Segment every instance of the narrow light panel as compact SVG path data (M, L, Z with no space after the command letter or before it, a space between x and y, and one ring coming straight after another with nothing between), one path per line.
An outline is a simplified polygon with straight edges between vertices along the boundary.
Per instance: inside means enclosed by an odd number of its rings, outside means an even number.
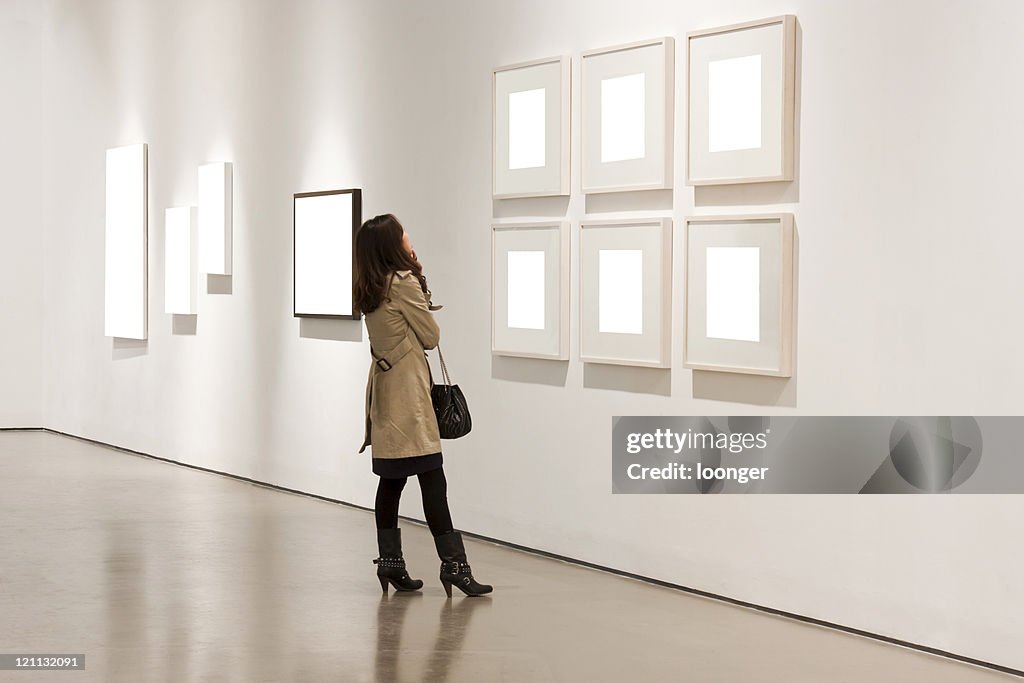
M709 152L721 152L760 148L762 144L761 131L762 105L762 75L761 54L712 61L708 62L708 136Z
M295 314L352 315L352 223L353 210L351 192L295 198Z
M507 326L511 328L543 330L545 326L545 251L508 251L507 256Z
M713 338L760 342L760 247L708 247L706 257L706 336Z
M196 296L198 272L197 261L197 240L196 211L194 207L185 206L165 209L165 313L192 315L196 313Z
M599 250L598 267L598 330L603 333L643 334L643 250Z
M144 143L106 150L105 206L105 309L104 324L105 336L138 339L146 339L147 333L147 149Z
M645 123L646 115L645 84L646 74L644 72L601 80L601 159L602 163L644 158L646 154L645 146L646 128Z
M508 120L509 142L508 157L510 170L533 168L543 168L546 164L545 154L546 146L545 130L546 108L546 88L528 90L508 93Z
M232 224L232 170L230 162L215 162L200 166L198 172L198 221L200 270L205 273L220 274L231 274Z

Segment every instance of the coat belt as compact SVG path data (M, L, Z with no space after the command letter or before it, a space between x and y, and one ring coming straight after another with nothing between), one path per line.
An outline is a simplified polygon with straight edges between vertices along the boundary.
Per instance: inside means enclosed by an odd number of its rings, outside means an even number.
M382 371L390 370L401 358L414 348L410 337L406 336L389 351L385 354L379 355L371 348L371 354L374 359L378 369Z

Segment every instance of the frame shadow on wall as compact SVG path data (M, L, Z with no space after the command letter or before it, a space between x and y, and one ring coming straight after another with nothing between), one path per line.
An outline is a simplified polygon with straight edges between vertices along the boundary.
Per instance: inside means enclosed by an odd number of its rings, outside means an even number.
M623 192L592 193L585 195L585 214L593 214L641 211L647 210L656 211L673 211L673 189L658 189Z
M520 218L527 216L564 219L567 213L570 196L560 196L516 198L500 198L492 199L492 214L494 219L513 218Z
M206 273L207 283L206 290L208 294L223 295L231 295L233 286L231 274L220 274Z
M795 203L799 201L799 192L801 157L800 152L801 147L802 71L802 28L798 19L795 24L795 63L794 94L793 181L749 183L728 185L702 185L694 186L694 207L713 206L735 206Z
M797 407L797 392L799 368L799 324L796 323L792 341L793 347L793 372L791 377L775 377L692 369L692 397L697 398L755 405ZM798 229L794 226L793 237L793 320L799 321L800 238Z
M601 389L633 393L671 396L671 368L651 368L636 366L603 364L599 363L584 363L583 385L588 388Z
M356 320L339 320L324 318L299 317L299 337L332 341L362 342L364 338L363 333L364 328L362 319Z
M139 340L128 338L116 337L112 337L111 355L111 359L115 360L143 356L148 353L148 340Z
M198 314L171 314L172 330L172 335L196 335L197 331Z
M540 359L498 355L491 355L491 379L497 379L532 384L538 384L564 387L566 383L569 361L565 360Z

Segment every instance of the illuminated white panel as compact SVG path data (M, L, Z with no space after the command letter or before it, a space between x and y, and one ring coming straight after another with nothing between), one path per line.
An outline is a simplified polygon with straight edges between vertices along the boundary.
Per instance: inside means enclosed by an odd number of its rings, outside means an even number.
M204 273L223 274L231 274L232 226L232 169L230 163L217 162L201 165L198 171L198 220L200 271Z
M352 315L352 193L341 193L295 198L295 313L319 315Z
M512 328L543 330L545 326L545 251L509 251L507 255L508 292L507 297L507 327Z
M191 315L196 313L196 297L198 270L197 265L197 231L194 207L176 207L165 210L165 312L172 314L184 314Z
M540 88L509 93L509 138L508 158L510 170L530 168L540 168L545 166L545 151L546 147L545 130L546 107L545 102L545 88Z
M760 148L762 144L761 133L762 73L761 54L712 61L708 62L708 98L709 152L718 152Z
M147 151L145 143L106 150L105 215L105 311L104 324L105 336L139 339L145 339L147 335Z
M632 250L599 250L598 269L598 327L600 333L643 334L643 251Z
M759 269L760 247L708 247L706 263L706 335L710 338L727 339L756 342L760 342L760 273Z
M645 85L646 73L638 73L619 77L604 79L601 82L601 163L645 158L646 154L645 147L646 128L645 123Z

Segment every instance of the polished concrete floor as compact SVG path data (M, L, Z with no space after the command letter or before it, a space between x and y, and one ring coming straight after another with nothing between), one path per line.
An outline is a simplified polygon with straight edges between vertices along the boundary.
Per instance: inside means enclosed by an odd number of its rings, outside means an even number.
M428 530L403 520L403 536L413 575L425 580L423 592L382 595L374 573L375 533L370 512L267 489L224 477L140 457L50 433L0 431L0 652L86 653L85 672L1 672L0 681L89 681L164 682L197 681L423 682L672 681L727 682L1008 681L1018 678L467 538L467 552L477 577L496 586L490 597L446 599L436 577L437 561Z

